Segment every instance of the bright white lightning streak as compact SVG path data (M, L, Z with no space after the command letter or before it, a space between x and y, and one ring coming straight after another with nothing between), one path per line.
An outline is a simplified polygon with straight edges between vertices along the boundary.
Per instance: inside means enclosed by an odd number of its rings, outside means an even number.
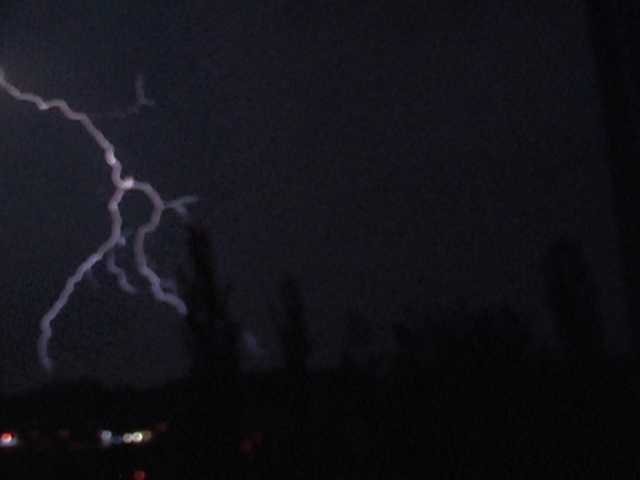
M116 277L117 282L120 289L125 292L132 295L137 293L137 290L129 281L125 270L119 267L116 263L115 255L116 249L107 252L106 263L107 271ZM118 241L118 246L123 248L126 244L126 238L127 234L123 233Z
M64 99L45 100L36 94L21 91L7 80L4 71L0 68L0 87L16 100L31 103L42 111L57 109L69 120L78 122L91 137L102 151L106 162L111 167L111 179L115 189L107 205L111 220L111 231L109 237L88 257L79 265L74 273L67 280L63 289L53 304L40 321L40 336L38 340L38 353L41 364L50 373L53 368L53 361L49 354L48 347L52 334L52 323L64 307L77 286L91 268L99 262L118 245L122 242L122 218L119 206L126 193L136 191L143 193L151 203L153 208L149 221L138 228L135 235L134 254L138 271L148 282L152 293L156 300L173 306L180 315L186 315L187 307L181 298L173 292L169 292L164 289L160 278L153 269L149 267L145 250L145 241L147 236L155 231L159 224L165 210L172 209L182 216L186 215L186 205L197 200L192 196L186 196L166 203L150 183L139 181L130 176L122 178L122 165L115 155L115 148L95 125L87 114L73 110ZM141 98L148 102L142 90L142 81L140 76L136 85L138 102ZM114 270L123 272L113 262ZM119 279L123 277L116 273Z
M115 250L108 251L106 262L107 271L115 276L119 287L123 291L132 295L137 293L137 289L130 283L124 269L120 268L116 263L115 256ZM118 242L118 246L123 247L126 245L126 234L122 234Z
M133 295L137 293L137 289L130 283L126 274L125 270L121 268L116 264L115 259L115 254L113 250L107 253L106 266L108 271L116 277L119 287L125 292Z

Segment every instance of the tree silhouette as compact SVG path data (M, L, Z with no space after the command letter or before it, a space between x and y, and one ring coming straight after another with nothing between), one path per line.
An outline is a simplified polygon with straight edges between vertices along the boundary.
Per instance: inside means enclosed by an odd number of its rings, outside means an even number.
M282 281L280 286L282 303L284 308L284 318L282 323L278 325L280 338L282 345L285 369L298 380L306 374L308 357L310 353L311 348L308 336L308 330L305 318L304 306L302 296L299 285L291 275L287 274Z
M209 235L203 227L191 224L188 228L189 236L189 250L192 263L192 278L187 283L185 296L189 307L189 311L186 320L196 344L194 367L199 373L223 375L236 375L239 368L238 349L238 327L229 315L228 302L231 290L230 286L221 289L216 279L217 269Z
M344 348L342 356L342 367L351 370L360 368L361 354L367 352L371 347L373 339L373 331L369 319L359 312L352 309L347 312L345 320L345 331Z
M207 463L225 464L232 461L239 439L238 424L242 407L239 386L239 348L238 327L229 314L228 303L230 288L221 289L216 279L217 272L209 235L205 229L198 225L189 225L188 230L188 243L192 266L191 280L185 281L185 296L189 311L186 320L189 327L195 351L191 377L194 383L196 395L191 410L188 430L196 437L193 464L201 464L204 468Z
M561 239L551 246L544 261L544 268L547 281L548 294L551 307L555 315L559 337L565 349L569 355L585 358L598 355L602 349L602 329L596 285L587 262L582 246L577 242L565 239Z

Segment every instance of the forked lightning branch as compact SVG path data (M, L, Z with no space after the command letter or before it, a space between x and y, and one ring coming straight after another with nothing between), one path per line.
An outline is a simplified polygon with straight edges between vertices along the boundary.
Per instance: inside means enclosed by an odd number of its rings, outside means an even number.
M135 191L141 192L151 204L152 210L147 222L138 226L135 232L133 250L137 272L147 281L149 289L156 300L170 305L181 315L186 315L187 308L184 302L175 291L166 287L167 283L150 267L145 249L145 241L158 227L166 210L172 210L184 218L187 214L186 206L196 201L195 196L185 196L169 201L165 200L150 183L139 180L132 176L122 177L123 166L116 156L115 148L92 120L93 115L72 109L64 99L56 99L46 100L34 93L22 91L8 80L4 71L0 68L0 88L16 100L29 103L41 111L54 109L60 112L67 121L77 122L101 150L105 161L110 168L113 192L107 204L107 209L111 224L110 234L76 269L67 279L61 291L49 309L40 320L40 334L37 345L40 363L50 373L53 369L53 362L49 350L53 323L69 300L76 287L93 267L106 258L107 271L115 275L121 288L129 293L135 293L135 288L129 283L125 270L117 265L115 258L115 247L126 245L122 227L123 222L120 207L123 198L129 193ZM136 79L136 104L124 110L107 115L123 119L127 115L137 113L142 106L154 103L144 95L142 76Z

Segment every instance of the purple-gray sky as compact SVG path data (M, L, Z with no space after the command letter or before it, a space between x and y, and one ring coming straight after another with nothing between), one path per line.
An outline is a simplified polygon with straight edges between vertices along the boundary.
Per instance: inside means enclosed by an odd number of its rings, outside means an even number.
M551 242L566 235L581 239L599 282L610 344L624 349L626 329L600 104L584 11L578 1L500 2L437 1L404 3L319 1L301 2L190 2L189 6L157 7L66 2L63 8L50 2L30 0L3 7L0 18L0 64L14 84L49 97L64 96L76 109L104 112L133 101L135 74L145 74L147 92L158 104L132 119L98 122L116 146L127 171L152 182L167 198L193 192L202 200L192 211L212 231L222 277L234 284L233 312L271 350L267 362L277 361L277 350L266 304L277 297L277 281L285 270L300 278L314 338L314 362L322 366L336 361L342 346L343 314L348 307L358 307L374 321L379 350L391 346L390 322L407 321L405 307L418 313L463 296L473 305L505 300L525 316L541 340L551 331L539 263ZM42 380L35 349L38 322L73 269L108 233L107 201L111 185L100 152L77 126L4 96L0 94L0 155L4 167L0 182L3 266L0 295L3 312L0 340L0 388L10 390ZM187 360L178 316L146 295L130 298L117 291L113 280L98 268L58 319L52 351L65 375L96 373L102 380L150 383L181 375ZM177 224L172 218L150 247L161 268L170 274L185 256ZM142 220L148 207L134 199L127 206L131 223Z

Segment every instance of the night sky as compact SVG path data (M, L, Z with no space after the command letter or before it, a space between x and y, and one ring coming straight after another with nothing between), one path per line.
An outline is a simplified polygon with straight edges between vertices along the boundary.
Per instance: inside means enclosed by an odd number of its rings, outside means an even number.
M375 325L375 350L392 349L391 322L414 324L439 306L467 300L471 306L508 302L531 324L538 343L553 339L540 264L550 244L564 236L579 239L598 280L609 345L614 352L626 348L626 322L599 92L582 3L568 0L471 2L464 0L398 2L376 1L176 2L184 5L149 8L123 2L26 2L4 2L0 12L0 63L11 83L49 98L64 97L75 109L105 113L133 102L135 74L144 74L146 92L157 104L126 120L96 120L114 144L127 173L151 181L166 198L195 193L201 199L190 211L212 234L222 281L233 284L232 312L267 350L261 366L279 363L275 331L268 317L268 304L277 300L279 279L288 271L301 282L314 344L312 364L325 367L338 361L343 344L344 314L349 307L363 311ZM2 274L0 278L0 390L15 390L45 380L35 348L39 320L77 265L109 234L105 205L112 190L101 152L78 126L54 112L43 113L0 92L0 155L4 167L0 180ZM169 308L155 303L147 293L131 297L120 292L101 266L82 285L55 324L51 350L61 376L95 375L103 381L150 384L181 376L188 364L183 321ZM184 235L176 217L169 215L148 248L160 271L171 277L185 261ZM147 216L150 207L139 197L125 201L125 223L133 227Z

